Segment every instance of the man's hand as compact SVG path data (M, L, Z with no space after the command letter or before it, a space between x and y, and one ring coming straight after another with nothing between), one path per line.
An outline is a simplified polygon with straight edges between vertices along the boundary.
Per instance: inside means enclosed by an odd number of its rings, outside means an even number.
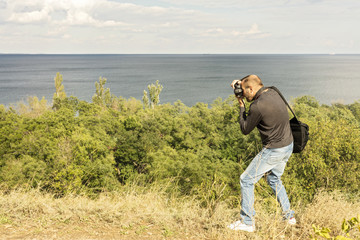
M244 107L243 97L237 97L235 94L235 96L237 99L239 103L240 107ZM234 85L239 81L241 80L233 80L231 84L231 86L234 90L235 88L235 86Z
M237 99L239 103L240 107L245 107L243 99L243 97L237 97Z
M235 86L234 85L239 81L241 80L233 80L231 84L231 86L234 90L235 88Z

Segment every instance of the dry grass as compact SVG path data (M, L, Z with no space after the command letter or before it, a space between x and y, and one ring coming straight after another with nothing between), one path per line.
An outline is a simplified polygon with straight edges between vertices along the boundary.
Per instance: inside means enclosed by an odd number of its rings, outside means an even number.
M264 209L261 201L256 201L257 219L257 231L253 233L236 232L226 229L226 225L237 218L239 209L231 209L224 202L220 202L210 217L208 209L202 208L197 200L193 198L177 197L170 197L159 187L153 187L147 190L131 187L120 193L113 193L103 194L96 199L91 199L84 196L68 196L57 199L50 195L33 190L29 191L13 191L8 193L0 192L0 239L257 239L309 239L309 235L313 233L311 224L327 227L333 230L340 229L342 220L357 216L360 212L360 202L351 203L343 199L341 194L319 194L314 202L305 209L297 208L297 216L299 224L295 227L291 227L281 221L280 213L276 211L270 214Z

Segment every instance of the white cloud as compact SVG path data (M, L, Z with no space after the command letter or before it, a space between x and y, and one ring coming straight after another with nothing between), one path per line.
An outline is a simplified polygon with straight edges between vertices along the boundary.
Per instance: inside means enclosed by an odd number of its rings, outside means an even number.
M63 23L74 25L91 24L96 22L96 20L92 18L89 14L83 11L77 9L73 10L71 8L71 10L67 12L67 18Z
M255 39L266 38L271 36L272 34L269 32L263 32L258 29L258 25L256 24L254 24L249 31L245 32L245 35L249 35L253 37Z
M235 36L246 37L258 38L262 38L270 36L270 33L260 31L259 28L258 24L254 23L252 25L249 30L243 32L237 31L235 31L235 30L231 32L231 35Z
M275 7L288 6L310 5L334 3L342 3L342 1L334 0L271 0L273 1L265 0L224 0L220 1L216 0L180 0L182 1L176 0L162 0L160 1L165 2L180 6L184 5L193 6L200 6L206 8L230 9L232 8L249 9L253 8L260 9ZM344 0L343 2L352 2L356 3L356 0Z
M144 26L171 27L179 26L178 22L185 20L190 18L195 21L194 16L200 13L193 10L169 7L149 6L138 5L131 3L122 3L105 0L6 0L5 11L8 13L7 22L15 23L30 24L39 22L50 25L88 26L101 27L132 27L135 32L142 32L141 26Z
M245 32L244 35L252 35L261 33L258 28L258 23L257 25L256 23L252 25L250 29L250 30Z
M253 50L263 52L270 51L292 51L293 47L303 52L304 47L297 47L296 42L303 42L307 44L307 49L315 49L319 46L326 48L341 48L350 51L357 51L360 34L353 30L354 23L359 21L360 11L360 2L353 0L340 1L336 0L222 0L136 0L132 1L116 0L0 0L0 39L7 39L0 43L0 51L6 52L13 51L26 52L29 41L33 41L33 47L38 44L40 53L46 43L54 43L54 49L58 52L58 45L64 44L62 50L67 48L74 49L81 48L81 52L92 52L95 43L99 52L103 49L110 51L123 52L125 45L130 52L194 52L198 51L207 52L240 52L244 49L249 52ZM101 43L95 41L97 36L104 36ZM331 38L333 43L324 41ZM349 38L354 41L349 44ZM76 39L78 45L73 45ZM19 49L22 43L23 49Z
M178 23L172 22L168 22L164 23L157 26L168 28L174 27L178 27L180 25Z
M97 27L116 26L123 26L128 25L120 21L96 19L92 15L98 7L100 7L107 1L101 0L58 0L60 1L52 0L7 0L6 9L7 11L11 12L9 17L7 19L8 22L21 23L25 23L44 22L48 24L82 25L92 25ZM65 12L64 19L56 19L56 13L60 11Z
M337 44L333 41L335 40L326 40L324 43L324 45L329 47L333 47Z
M5 5L5 10L9 15L8 19L7 20L11 22L26 23L39 22L44 21L48 21L50 18L51 6L47 5L42 1L36 0L32 1L26 0L23 1L15 0L12 1L8 0Z
M93 17L88 13L82 10L76 9L72 9L67 12L67 16L66 19L58 22L53 22L63 25L86 25L98 27L106 27L123 26L127 26L130 25L122 22L111 20L102 20L96 19Z
M53 37L60 36L64 35L67 29L65 26L60 26L58 27L49 29L46 34L47 34L47 36Z
M36 11L20 13L12 13L8 20L8 21L13 22L24 23L28 23L44 21L50 20L49 12L45 9L40 10L42 11Z
M67 34L65 34L60 37L63 39L70 39L71 37L71 35Z
M221 28L212 28L214 29L209 29L204 32L211 34L213 33L218 34L224 33L223 32L225 31Z
M249 30L241 31L236 30L229 28L211 28L204 31L200 34L200 39L197 40L202 41L209 41L211 38L215 45L230 44L234 46L234 44L238 44L240 42L244 43L247 39L260 39L265 38L271 36L271 34L260 30L258 24L254 23L247 29Z
M216 0L180 0L182 1L176 0L161 0L164 2L170 3L176 5L180 5L199 6L207 8L217 8L221 9L225 8L229 9L230 8L253 8L253 7L257 8L261 7L262 8L266 7L282 5L292 3L288 0L275 0L271 1L265 0L240 0L242 1L236 0L224 0L220 1ZM294 1L307 2L307 0L291 0Z

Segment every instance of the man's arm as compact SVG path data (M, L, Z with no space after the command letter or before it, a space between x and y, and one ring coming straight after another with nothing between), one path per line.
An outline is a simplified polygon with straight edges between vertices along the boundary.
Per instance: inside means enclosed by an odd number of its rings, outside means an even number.
M237 99L239 103L240 107L245 107L244 104L243 100L243 96L241 97L234 96L237 98ZM239 80L233 80L231 84L230 85L234 90L235 88L234 84L235 85L238 81L239 83Z
M246 116L245 109L245 105L243 100L244 96L239 97L235 96L237 99L239 103L240 109L240 113L239 120L241 131L246 135L248 134L257 126L261 119L261 115L256 106L250 108L248 116ZM232 84L231 82L231 86L234 90L234 85L240 80L233 80ZM253 106L254 104L250 105Z
M245 108L244 101L243 102L243 97L236 97L239 103L239 106Z
M256 104L252 104L249 110L249 112L247 116L246 117L245 108L243 102L241 100L242 104L242 107L240 103L240 111L239 122L242 133L246 135L250 133L259 123L261 120L261 113L260 113Z

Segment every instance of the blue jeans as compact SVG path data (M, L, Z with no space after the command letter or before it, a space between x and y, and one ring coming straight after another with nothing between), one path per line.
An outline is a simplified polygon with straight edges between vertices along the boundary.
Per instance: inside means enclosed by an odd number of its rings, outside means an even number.
M289 145L281 148L263 148L252 161L240 178L241 192L241 210L240 214L242 222L248 225L252 225L255 223L254 218L255 214L254 205L254 185L268 172L267 181L274 193L283 211L285 220L294 217L294 212L290 208L290 203L285 189L282 183L281 178L287 162L291 155L293 150L293 142Z

